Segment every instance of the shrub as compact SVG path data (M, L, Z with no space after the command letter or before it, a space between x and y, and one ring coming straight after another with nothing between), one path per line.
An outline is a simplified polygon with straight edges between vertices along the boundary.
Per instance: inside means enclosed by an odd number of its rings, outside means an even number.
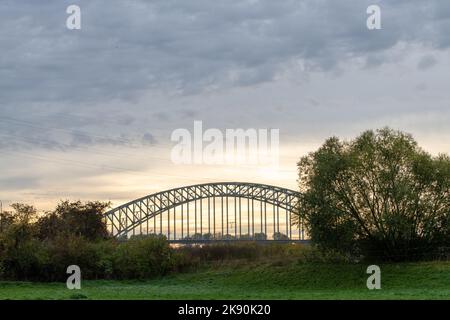
M67 278L66 270L69 265L79 265L84 279L89 279L110 278L112 274L112 257L115 246L115 242L111 240L98 241L94 242L81 237L71 235L69 236L60 236L53 240L46 242L51 261L51 266L44 279L50 281L59 280L63 280Z
M327 263L327 264L331 263L335 264L340 263L345 263L358 262L358 260L352 255L345 254L337 250L320 248L316 246L312 245L313 246L307 246L303 247L301 251L297 251L300 264L301 263Z
M86 279L109 278L112 274L112 252L115 246L115 242L111 240L92 242L87 240L82 237L70 236L60 236L52 240L42 241L35 238L21 238L18 242L13 235L15 233L14 228L5 235L4 233L0 238L0 279L21 280L56 281L64 281L67 277L66 270L69 265L79 265L82 271L82 277Z
M150 278L163 275L170 271L172 266L171 259L172 250L167 242L165 237L152 235L147 237L135 237L130 239L126 242L121 243L116 249L113 256L113 272L115 277L122 279L139 279Z
M255 242L236 242L232 243L218 243L203 245L198 245L184 246L176 249L175 252L179 253L187 260L192 262L192 266L197 266L203 263L222 261L240 260L255 261L267 258L274 258L278 257L284 259L294 259L299 257L304 245L298 244L287 244L267 243L263 244Z
M48 257L45 246L33 237L33 230L31 226L23 221L15 224L10 225L4 232L0 234L0 254L1 276L6 279L13 279L34 280L39 278L39 274L35 271L41 269L41 266L46 264Z

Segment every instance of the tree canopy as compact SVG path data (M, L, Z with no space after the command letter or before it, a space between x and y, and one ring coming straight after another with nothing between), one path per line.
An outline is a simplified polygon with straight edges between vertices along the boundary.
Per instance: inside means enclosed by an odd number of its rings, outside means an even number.
M436 250L447 250L450 243L450 199L449 195L450 177L450 157L444 154L432 156L421 149L411 135L387 128L375 131L366 131L352 141L342 141L335 137L330 138L316 151L302 158L298 164L300 190L304 196L299 207L299 218L306 220L311 240L321 246L369 256L398 260L419 258Z

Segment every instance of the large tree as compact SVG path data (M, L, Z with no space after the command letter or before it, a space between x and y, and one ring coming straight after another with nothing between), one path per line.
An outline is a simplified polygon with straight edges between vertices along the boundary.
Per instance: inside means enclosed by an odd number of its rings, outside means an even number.
M300 190L304 195L299 208L299 217L305 221L312 241L323 247L375 257L396 260L416 259L436 254L437 250L447 250L450 245L450 160L448 155L442 154L434 157L422 150L411 135L385 128L377 131L366 131L352 141L342 141L335 137L328 139L319 150L304 157L298 162Z

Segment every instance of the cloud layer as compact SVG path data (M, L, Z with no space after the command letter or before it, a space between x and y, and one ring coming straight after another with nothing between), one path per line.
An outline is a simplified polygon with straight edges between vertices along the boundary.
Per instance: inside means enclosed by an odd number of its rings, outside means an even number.
M88 194L101 198L113 194L115 198L128 199L144 187L176 186L180 180L196 182L218 176L212 168L174 168L168 159L171 131L177 128L192 128L193 120L203 120L205 128L280 128L284 164L290 175L265 175L256 170L226 168L218 177L245 178L292 187L295 183L295 161L300 154L309 151L331 134L349 138L363 130L387 125L414 133L422 145L433 152L450 150L449 108L450 56L450 2L435 0L280 0L232 0L228 1L194 0L129 0L76 0L66 1L2 0L0 6L0 148L3 153L0 164L3 175L0 181L0 191L9 198L53 199L67 195L84 198ZM82 15L82 30L66 29L66 7L72 4L80 5ZM371 31L366 28L367 6L378 3L381 8L382 30Z
M333 70L348 58L364 57L368 64L387 62L390 57L384 53L400 42L414 43L444 49L450 45L450 4L439 0L425 1L378 1L382 8L382 32L371 32L365 27L366 7L375 1L326 1L322 0L250 1L234 0L221 3L207 0L184 1L164 0L150 2L138 0L124 2L115 0L75 1L82 9L82 31L68 31L65 26L65 9L69 2L29 1L3 1L0 5L0 36L2 47L0 66L0 100L6 104L49 102L107 101L113 99L131 99L144 90L155 88L180 93L200 92L224 87L251 85L271 81L287 69L297 68L305 73L311 70Z

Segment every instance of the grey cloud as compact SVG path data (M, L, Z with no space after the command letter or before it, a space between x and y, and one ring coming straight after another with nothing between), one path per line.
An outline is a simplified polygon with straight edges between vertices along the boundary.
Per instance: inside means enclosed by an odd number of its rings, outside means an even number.
M414 90L420 91L422 92L427 90L428 88L427 84L425 83L421 83L417 84L414 88L416 89Z
M4 189L5 190L18 190L34 188L39 186L39 179L38 179L34 177L29 177L16 176L12 177L4 178L0 179L0 190Z
M436 65L437 61L434 57L430 55L425 55L427 56L422 57L417 66L419 70L423 70L428 69Z
M114 99L132 100L143 90L157 88L180 93L193 93L223 87L244 86L270 81L290 63L297 60L305 61L306 70L331 70L348 57L372 55L367 64L379 64L390 58L381 54L401 41L430 45L437 48L447 48L450 44L450 7L440 1L380 1L382 7L383 31L368 31L365 26L365 8L374 1L327 1L323 0L249 1L236 0L220 3L207 0L188 1L162 0L149 2L141 0L130 2L104 0L94 1L69 1L82 7L82 31L70 31L65 28L65 9L69 2L9 1L0 4L0 41L2 49L0 60L0 98L4 104L53 101L75 103L82 101L106 101Z
M186 110L181 110L179 113L182 117L187 118L193 118L197 116L198 114L199 113L195 110L189 109L184 109Z
M89 136L84 134L76 134L76 133L71 135L72 140L71 143L72 146L87 145L92 145L94 141L92 140L94 139Z
M30 121L11 118L5 118L12 121L4 121L5 119L0 116L0 150L20 150L41 149L61 151L67 151L74 148L85 147L90 147L100 145L137 147L140 145L148 145L148 142L134 137L132 131L126 132L126 124L123 132L118 134L116 129L113 134L111 131L105 130L101 134L97 132L109 127L100 127L101 130L91 130L87 130L77 122L78 117L73 117L71 122L69 118L51 115L47 117L35 117ZM87 126L88 129L92 129L94 126ZM85 123L91 123L89 119Z
M281 149L305 148L311 143L319 143L331 135L350 137L363 130L388 125L417 134L432 133L434 137L425 147L440 151L448 151L448 94L450 30L450 2L434 0L260 0L236 0L222 1L200 0L95 0L32 1L1 0L0 8L0 166L3 173L30 172L39 178L27 180L19 176L0 176L0 189L5 197L61 198L67 195L108 199L115 192L124 198L132 198L141 186L133 181L152 168L157 174L171 175L175 169L170 165L170 155L164 151L151 152L154 144L162 148L170 146L170 132L178 127L192 130L194 120L202 120L205 128L280 128ZM66 8L70 4L80 4L82 11L82 31L70 31L65 28ZM382 8L382 30L370 31L366 28L366 7L377 2ZM125 193L123 176L108 177L131 170L137 172ZM199 172L182 172L196 180ZM45 151L70 151L74 153L50 152ZM32 156L22 158L21 153Z
M133 116L129 115L119 115L121 116L117 117L117 120L116 120L119 125L129 126L130 125L136 120Z
M155 138L152 134L147 132L147 133L144 134L142 138L142 144L145 145L155 145L157 142Z
M365 60L366 67L369 68L377 67L381 65L386 62L387 58L385 55L377 54L368 54Z
M168 112L164 112L160 111L162 112L157 112L154 114L153 115L157 120L166 122L170 120L171 117L169 113Z

